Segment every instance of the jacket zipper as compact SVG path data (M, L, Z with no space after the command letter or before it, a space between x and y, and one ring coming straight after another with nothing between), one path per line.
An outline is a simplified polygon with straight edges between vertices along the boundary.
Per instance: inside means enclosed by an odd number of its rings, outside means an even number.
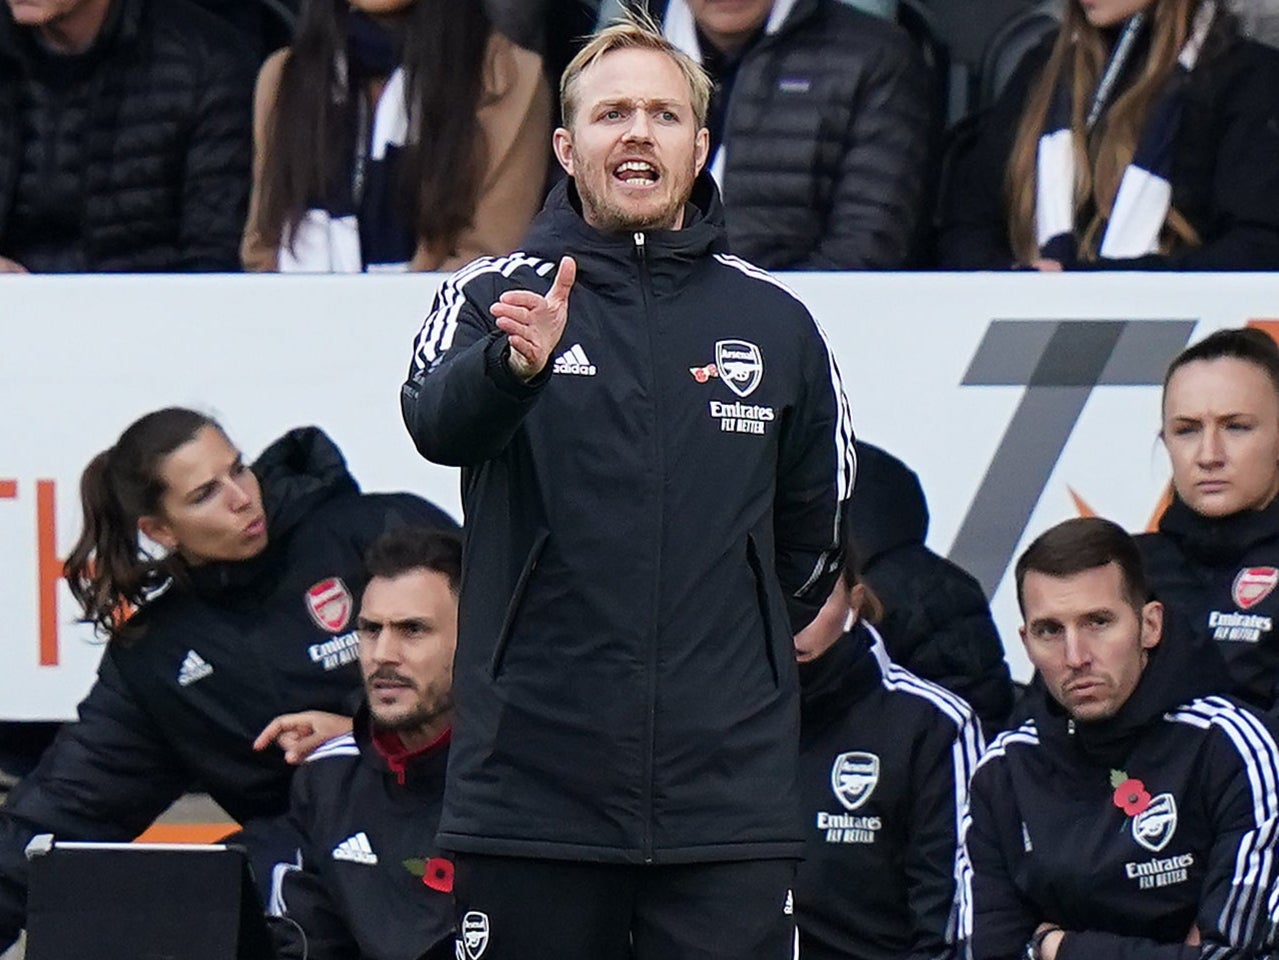
M663 517L661 492L663 487L664 468L663 449L660 435L661 415L657 407L660 402L656 373L657 341L650 304L650 291L651 281L647 257L646 236L641 230L632 234L637 259L645 323L650 343L650 361L648 365L654 410L653 422L657 487L656 519L657 541L654 576L651 627L647 666L646 717L644 769L644 816L642 854L646 864L653 863L653 838L652 834L655 767L655 720L656 706L658 618L656 614L660 597L661 553Z

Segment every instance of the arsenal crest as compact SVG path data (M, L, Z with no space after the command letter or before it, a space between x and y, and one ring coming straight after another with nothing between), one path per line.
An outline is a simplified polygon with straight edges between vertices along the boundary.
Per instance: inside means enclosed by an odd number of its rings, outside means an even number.
M1242 610L1248 610L1269 595L1279 583L1279 568L1266 566L1241 569L1235 578L1232 589L1232 596L1237 607Z
M1132 835L1136 842L1151 852L1159 852L1167 845L1175 832L1177 824L1177 810L1174 797L1168 793L1163 793L1154 797L1146 809L1132 818Z
M762 355L757 345L743 340L721 340L715 344L715 368L719 376L730 389L741 398L746 398L757 388L762 379L763 367Z
M307 608L314 622L322 629L332 633L340 632L348 624L353 608L352 596L341 578L329 578L315 584L306 592L305 599Z
M458 960L479 960L486 948L489 940L489 919L485 913L478 911L469 911L462 919L459 938L456 945L456 953Z
M831 786L836 797L845 808L850 811L856 810L869 799L878 781L879 767L879 759L876 755L866 752L845 752L836 757L831 772Z

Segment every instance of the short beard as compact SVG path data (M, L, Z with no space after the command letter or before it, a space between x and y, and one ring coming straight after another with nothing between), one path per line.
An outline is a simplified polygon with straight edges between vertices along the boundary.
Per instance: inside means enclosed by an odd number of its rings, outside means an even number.
M390 717L381 716L376 708L370 706L370 713L375 728L381 731L398 733L416 733L424 730L452 709L451 695L429 701L419 701L414 708L402 714Z

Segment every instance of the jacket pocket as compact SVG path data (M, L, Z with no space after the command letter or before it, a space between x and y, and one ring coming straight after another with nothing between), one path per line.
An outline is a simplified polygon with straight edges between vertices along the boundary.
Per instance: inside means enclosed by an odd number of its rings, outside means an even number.
M490 665L490 677L495 680L500 672L511 633L530 579L537 566L541 554L549 537L549 530L539 530L531 547L515 584L494 648Z
M765 654L775 686L780 686L780 672L777 660L776 639L772 614L772 604L770 599L764 567L754 534L747 534L747 556L755 581L757 600L763 623Z

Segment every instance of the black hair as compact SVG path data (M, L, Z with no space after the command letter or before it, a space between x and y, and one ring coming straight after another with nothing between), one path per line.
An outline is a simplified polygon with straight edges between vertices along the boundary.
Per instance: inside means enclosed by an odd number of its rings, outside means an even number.
M1133 537L1119 525L1102 517L1072 518L1058 524L1038 536L1018 559L1015 569L1017 598L1021 614L1025 617L1024 582L1027 572L1034 571L1053 577L1067 577L1116 563L1121 573L1125 597L1134 610L1139 611L1151 597L1140 551Z
M460 591L462 550L460 537L454 532L422 527L401 527L382 533L368 548L365 555L366 572L370 578L395 578L411 571L421 569L436 572L445 577L452 592L456 595Z

